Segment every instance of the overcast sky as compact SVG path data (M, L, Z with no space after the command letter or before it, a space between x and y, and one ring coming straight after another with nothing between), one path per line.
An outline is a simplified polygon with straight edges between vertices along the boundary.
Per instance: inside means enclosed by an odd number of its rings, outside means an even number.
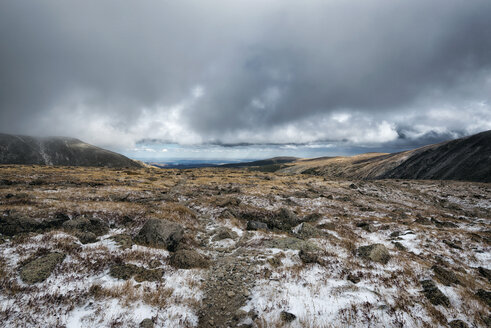
M251 157L251 150L266 148L265 155L287 152L291 155L314 149L346 153L365 148L391 151L457 137L491 129L491 0L363 0L358 1L338 0L250 0L148 1L92 0L76 1L0 0L0 132L33 135L59 135L70 136L137 157L177 155L176 148L198 153L204 149L217 149L230 155L234 147L238 157Z

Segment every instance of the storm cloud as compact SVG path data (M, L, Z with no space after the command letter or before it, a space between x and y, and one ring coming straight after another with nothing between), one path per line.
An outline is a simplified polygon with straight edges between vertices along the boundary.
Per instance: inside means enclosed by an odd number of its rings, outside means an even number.
M314 143L344 140L354 145L395 145L416 144L474 133L491 128L491 4L490 0L334 1L264 0L232 1L126 1L30 1L2 0L0 4L0 131L21 134L74 136L113 149L132 147L142 139L157 139L167 143L189 144L280 143Z

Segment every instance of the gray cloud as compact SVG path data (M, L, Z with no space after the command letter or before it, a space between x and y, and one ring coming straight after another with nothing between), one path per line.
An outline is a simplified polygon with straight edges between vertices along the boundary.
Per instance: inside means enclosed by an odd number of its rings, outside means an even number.
M351 1L218 1L143 1L122 3L118 1L23 1L5 0L0 3L0 131L16 133L72 135L100 145L118 149L146 138L155 138L178 143L306 143L324 140L348 140L355 144L399 144L405 140L434 140L491 129L491 2L484 0L391 1L387 0Z

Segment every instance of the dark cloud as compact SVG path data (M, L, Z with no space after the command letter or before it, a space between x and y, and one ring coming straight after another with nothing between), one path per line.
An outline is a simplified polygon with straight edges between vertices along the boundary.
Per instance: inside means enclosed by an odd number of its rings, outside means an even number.
M458 0L406 1L373 0L365 1L243 1L141 1L125 3L113 0L99 1L27 1L5 0L0 3L0 131L13 133L73 135L101 145L117 148L144 139L158 139L179 143L253 144L258 143L306 143L327 140L347 140L356 145L376 143L387 146L423 142L468 134L491 127L491 2L487 0L462 1Z

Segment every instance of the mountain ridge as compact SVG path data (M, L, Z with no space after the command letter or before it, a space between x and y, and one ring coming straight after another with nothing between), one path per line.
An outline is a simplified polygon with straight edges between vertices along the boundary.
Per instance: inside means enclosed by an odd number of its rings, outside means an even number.
M99 166L116 168L129 167L139 168L143 165L122 155L102 148L91 145L75 138L65 137L36 137L21 135L15 135L0 133L0 164L54 165L75 166Z

